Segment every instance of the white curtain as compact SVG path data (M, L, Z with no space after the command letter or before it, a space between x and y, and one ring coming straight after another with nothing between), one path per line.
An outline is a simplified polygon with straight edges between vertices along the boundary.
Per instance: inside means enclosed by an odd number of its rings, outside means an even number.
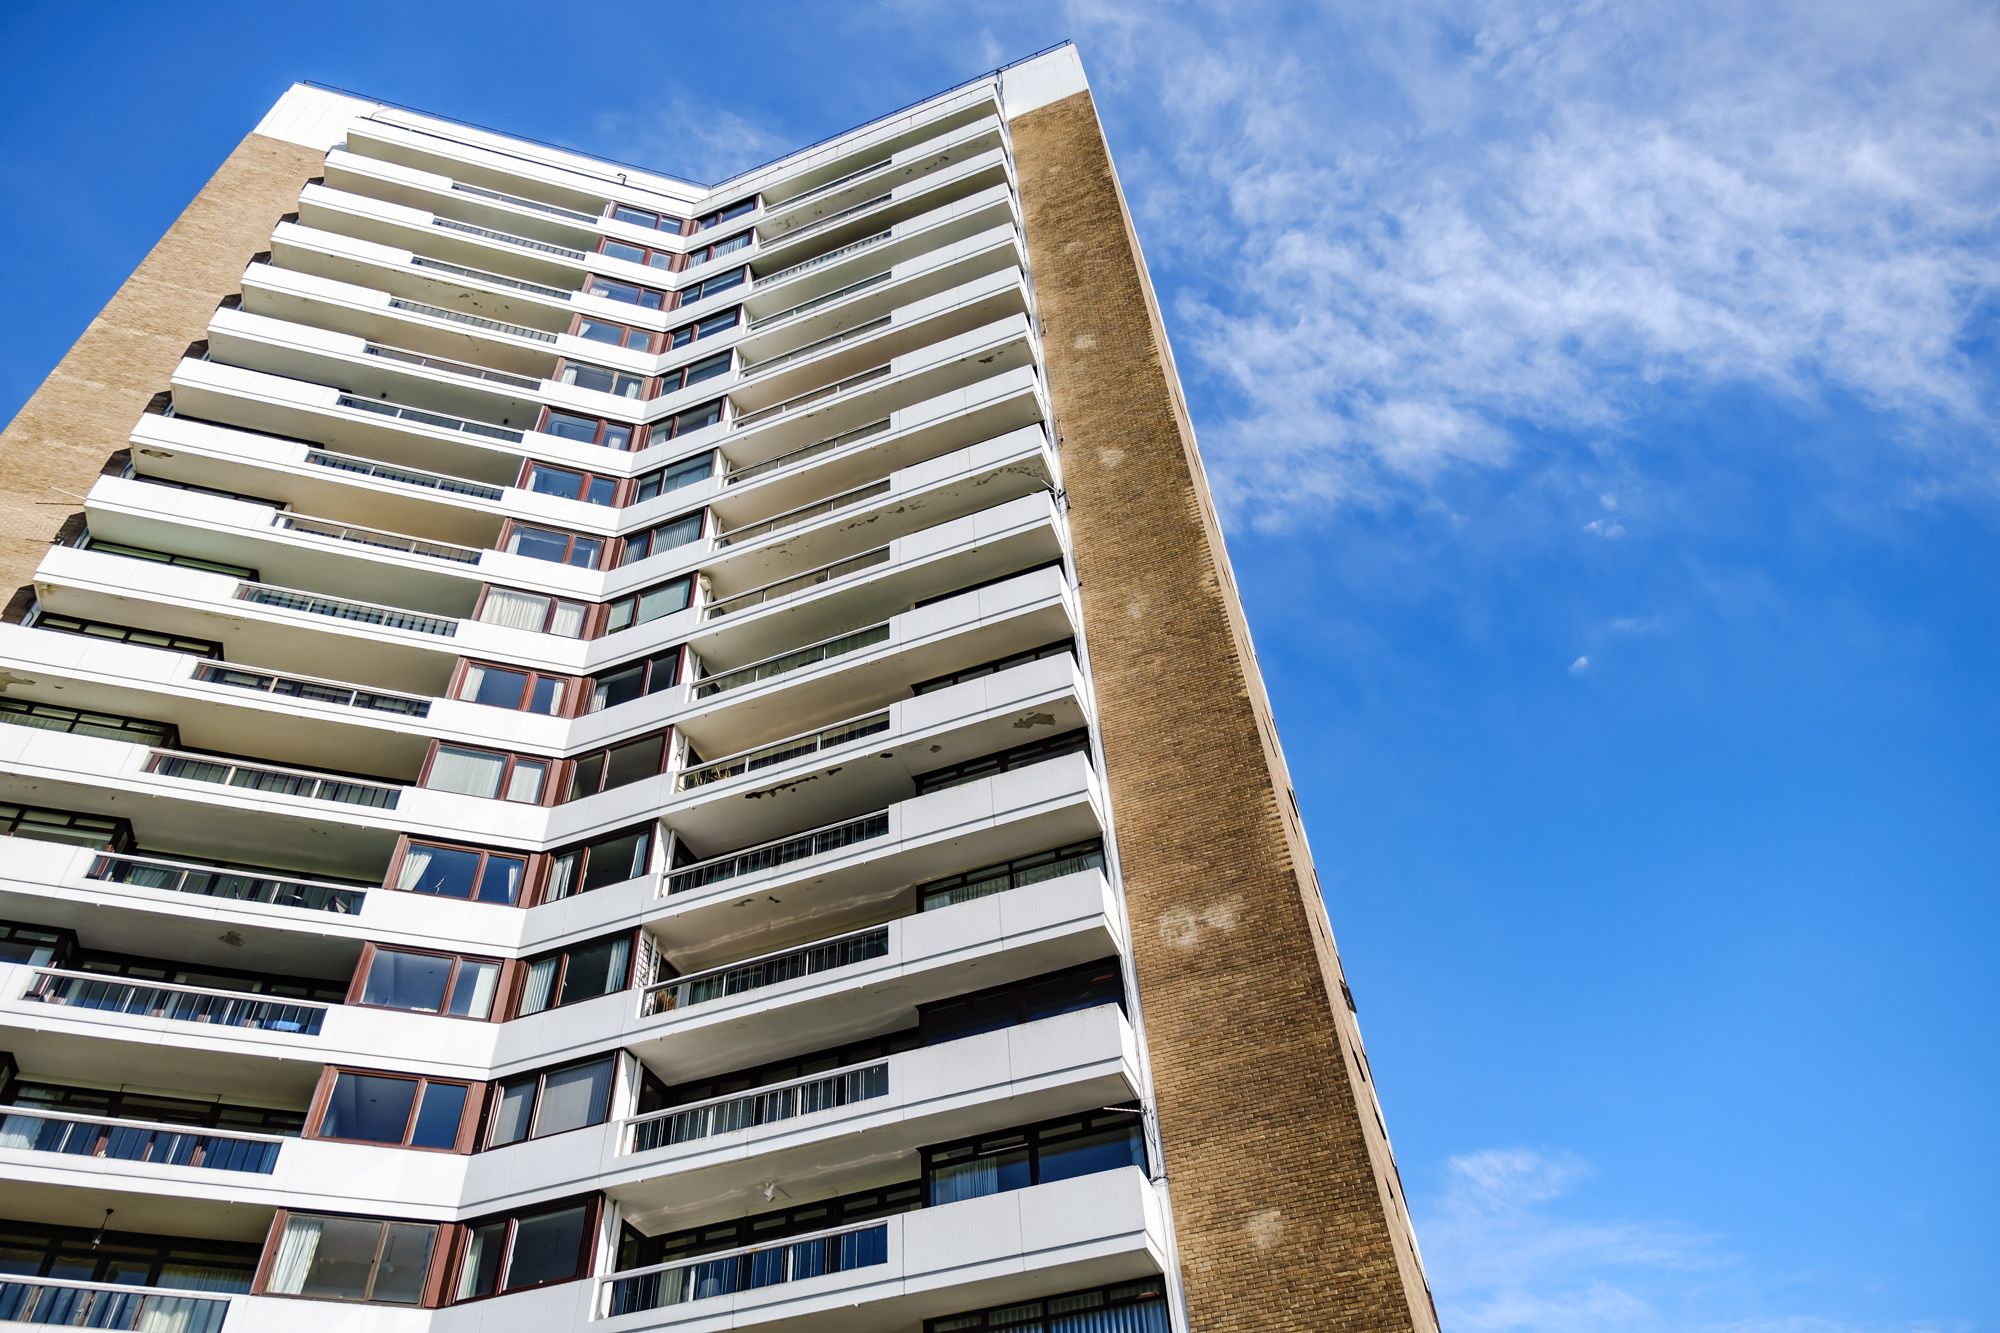
M548 598L543 595L490 587L477 617L480 621L509 628L541 632L547 614Z
M38 1118L24 1115L8 1115L0 1119L0 1148L32 1148L41 1128L46 1122Z
M490 963L463 963L460 968L452 1008L453 1012L464 1016L483 1019L489 1015L500 972L498 966Z
M427 788L485 797L497 796L506 760L504 756L485 752L463 750L450 747L439 747L425 783Z
M582 852L572 852L554 858L550 865L550 870L542 901L549 902L565 898L575 891L576 872L582 856Z
M539 762L517 761L507 783L506 800L537 804L541 797L543 783L547 773L547 766Z
M418 844L410 844L407 849L398 877L397 888L403 891L413 891L422 880L434 856L433 850Z
M999 1162L996 1157L988 1156L948 1165L935 1170L932 1177L930 1205L935 1206L990 1195L998 1192Z
M582 603L558 600L556 604L554 616L548 632L561 637L578 638L582 635L586 607Z
M539 1012L548 1007L560 962L558 957L538 959L529 965L519 1013L525 1015Z
M1055 1315L1048 1323L1049 1333L1169 1333L1166 1301L1150 1301L1143 1304Z
M287 1294L300 1294L316 1254L324 1224L316 1218L293 1216L288 1218L286 1228L281 1237L268 1284L269 1291Z

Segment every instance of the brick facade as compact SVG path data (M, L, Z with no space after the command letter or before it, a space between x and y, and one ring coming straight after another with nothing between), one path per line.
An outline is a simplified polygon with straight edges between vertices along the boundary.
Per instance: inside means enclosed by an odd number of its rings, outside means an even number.
M1437 1328L1319 894L1158 312L1088 92L1020 115L1012 126L1074 539L1090 668L1095 690L1181 1260L1193 1327L1201 1333L1343 1333Z
M0 601L9 601L10 618L19 616L27 599L15 592L27 583L60 528L83 508L83 498L112 455L127 448L131 431L153 395L165 387L189 343L201 339L219 300L238 289L242 271L253 255L266 248L279 217L295 208L302 186L319 170L325 155L315 150L253 133L242 141L92 322L0 436L0 464L8 480L0 492Z

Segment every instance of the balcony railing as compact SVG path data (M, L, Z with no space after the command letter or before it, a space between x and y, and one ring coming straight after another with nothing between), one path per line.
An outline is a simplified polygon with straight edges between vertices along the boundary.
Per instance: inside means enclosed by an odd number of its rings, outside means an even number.
M0 1277L0 1323L8 1323L146 1333L167 1329L174 1333L220 1333L229 1306L226 1299L102 1284L90 1284L38 1278Z
M187 1022L306 1035L319 1034L327 1006L311 1002L264 999L250 994L154 982L137 982L104 975L43 968L24 999L85 1009Z
M836 657L884 642L891 636L888 624L873 626L696 681L694 687L695 699L705 699L724 692L811 667Z
M740 428L756 422L782 415L829 398L850 389L889 375L892 369L892 365L884 364L840 381L796 396L792 398L736 418L734 423Z
M311 464L379 479L492 501L502 500L504 492L501 488L446 475L399 467L366 459L314 449L307 452L306 461Z
M390 309L445 320L525 339L553 344L558 340L555 334L525 326L489 319L424 303L391 297L388 303Z
M282 1140L274 1136L211 1130L76 1114L28 1106L0 1107L0 1147L120 1161L264 1174L273 1172Z
M890 727L890 714L882 712L687 769L679 777L678 790L687 790L779 764L885 731Z
M754 380L771 371L876 333L894 323L892 315L883 315L849 329L821 338L785 353L756 363L745 370L744 380Z
M355 886L245 871L127 853L99 853L87 872L87 878L97 881L190 894L226 900L251 902L352 915L360 910L366 890Z
M326 597L265 584L243 583L238 585L235 598L256 604L303 612L344 620L448 637L455 636L457 623L454 619L424 615L403 609Z
M572 291L510 277L467 266L455 264L422 256L412 256L411 266L435 270L493 285L501 286L556 300L567 301L574 295Z
M893 235L893 229L886 229L880 232L823 253L811 259L781 269L759 280L761 288L767 290L771 287L786 280L887 240Z
M705 610L705 619L714 620L749 609L800 591L828 583L851 574L885 563L890 559L890 548L882 547L805 573L759 587L710 604Z
M603 1279L602 1314L610 1317L736 1293L886 1263L888 1259L887 1223L874 1221L757 1246L615 1274Z
M230 666L221 662L204 661L196 664L192 678L201 682L264 692L276 696L333 704L410 717L428 716L430 699L389 693L326 679L282 674Z
M878 812L860 818L767 843L675 870L667 876L665 887L668 895L686 892L802 860L887 835L889 827L888 812Z
M342 393L335 404L341 408L364 411L418 424L517 443L524 437L522 431L478 421L441 414Z
M833 291L777 312L754 319L748 324L748 331L753 332L767 328L790 318L833 303L888 281L894 276L893 270L886 270Z
M815 186L772 207L772 211L777 212L791 209L797 205L823 195L866 175L892 165L894 160L891 156L872 163Z
M641 1153L761 1125L775 1123L888 1095L889 1091L888 1063L877 1062L705 1102L667 1108L632 1121L627 1152Z
M862 201L800 227L789 230L771 238L765 245L770 248L825 229L852 216L887 202L893 197L893 191Z
M343 524L287 511L279 511L274 516L274 525L284 529L346 542L459 563L476 564L482 553L477 549L423 539L352 524Z
M385 345L368 343L363 346L365 354L386 360L494 383L531 390L539 388L540 381L534 378L495 371L468 363L426 355Z
M302 770L239 762L200 754L155 749L150 753L145 771L156 775L336 803L386 809L396 808L401 792L397 786L334 777Z
M725 475L724 485L735 485L840 448L865 438L888 431L892 423L890 419L884 419L855 429L837 434L795 449L763 462L738 468Z
M586 257L585 252L554 244L531 239L450 219L433 217L432 226L522 248L559 256L580 262Z
M892 483L885 479L826 499L781 513L770 518L717 534L714 540L715 548L721 549L763 536L887 493L892 489Z
M662 982L647 988L642 1013L651 1017L885 956L888 951L888 927L878 926L831 939Z
M499 191L457 182L452 182L451 189L477 197L506 203L516 206L593 225L599 220L597 215L587 213Z

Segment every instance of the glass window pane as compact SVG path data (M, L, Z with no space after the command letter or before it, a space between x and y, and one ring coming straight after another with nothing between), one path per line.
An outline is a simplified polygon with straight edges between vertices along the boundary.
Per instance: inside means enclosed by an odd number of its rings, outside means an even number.
M644 873L646 855L650 845L650 835L643 831L606 840L591 846L588 867L580 890L588 891L630 879Z
M602 790L607 790L629 784L659 774L664 764L664 736L653 736L619 746L610 751L608 768Z
M566 534L531 528L517 528L511 533L508 550L524 557L560 563L566 560L569 548L569 538Z
M456 1300L490 1294L496 1289L499 1267L506 1240L507 1222L501 1221L474 1228L470 1233L455 1292Z
M643 247L624 242L606 239L602 244L601 253L633 262L643 263L647 252Z
M496 1145L515 1143L528 1137L537 1080L531 1077L503 1084L493 1114L489 1143Z
M537 1138L603 1122L606 1116L613 1069L613 1060L603 1059L551 1073L546 1076L534 1131Z
M540 800L547 768L543 761L517 760L508 779L505 798L511 801L535 803Z
M451 1015L480 1019L484 1019L489 1015L500 971L498 963L466 961L461 964L448 1011Z
M442 1009L453 960L447 957L384 950L376 952L360 999L363 1004L434 1013Z
M526 704L527 711L545 715L556 715L561 711L564 695L563 681L544 677L536 679L531 686Z
M319 1131L322 1136L394 1144L402 1143L419 1087L416 1080L344 1073L337 1074Z
M508 1290L577 1276L583 1250L584 1230L588 1215L587 1207L581 1205L555 1212L518 1220L504 1286Z
M506 765L506 757L496 753L465 749L453 746L439 746L424 784L427 788L488 798L497 795Z
M381 1303L415 1304L421 1300L435 1234L435 1227L401 1223L389 1223L387 1240L377 1272L371 1299Z
M1139 1127L1136 1122L1128 1126L1110 1128L1045 1146L1041 1149L1039 1180L1044 1183L1135 1165L1142 1165L1144 1160Z
M366 1296L384 1224L372 1221L330 1217L290 1217L274 1266L272 1289L294 1294L331 1299L359 1300Z
M568 561L570 565L581 568L595 568L602 551L602 542L595 538L576 537L572 542Z
M642 696L645 692L646 667L644 663L639 663L599 678L595 685L593 708L598 709L614 706Z
M632 430L631 426L615 423L606 423L600 442L606 447L628 451L632 442Z
M568 965L564 974L558 1006L613 993L623 988L631 940L628 936L617 936L574 947L567 951Z
M683 610L689 605L691 585L688 580L682 579L644 591L638 596L638 619L641 623Z
M587 443L595 442L598 424L596 419L558 412L550 412L545 427L545 432L561 438Z
M474 665L467 668L458 696L462 700L506 708L517 708L528 679L526 672Z
M529 473L527 489L533 492L572 499L580 498L585 479L584 474L540 465L532 465Z
M586 495L582 497L589 503L602 506L613 505L616 485L615 479L605 478L592 478Z
M417 1118L409 1139L411 1146L447 1149L455 1147L469 1088L456 1084L431 1084L425 1089Z

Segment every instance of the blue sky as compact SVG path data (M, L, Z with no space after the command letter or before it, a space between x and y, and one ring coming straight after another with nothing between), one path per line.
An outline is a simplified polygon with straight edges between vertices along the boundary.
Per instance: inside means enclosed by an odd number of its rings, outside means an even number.
M290 79L307 77L710 180L1068 36L1081 45L1159 284L1447 1326L1454 1329L1879 1333L2000 1328L2000 1019L1989 940L2000 926L2000 733L1995 321L2000 279L2000 22L1992 6L1925 0L1640 7L1475 0L1372 5L924 2L726 7L547 5L348 3L337 26L307 33L284 7L4 5L0 236L17 260L0 278L0 413L10 414L219 160Z

